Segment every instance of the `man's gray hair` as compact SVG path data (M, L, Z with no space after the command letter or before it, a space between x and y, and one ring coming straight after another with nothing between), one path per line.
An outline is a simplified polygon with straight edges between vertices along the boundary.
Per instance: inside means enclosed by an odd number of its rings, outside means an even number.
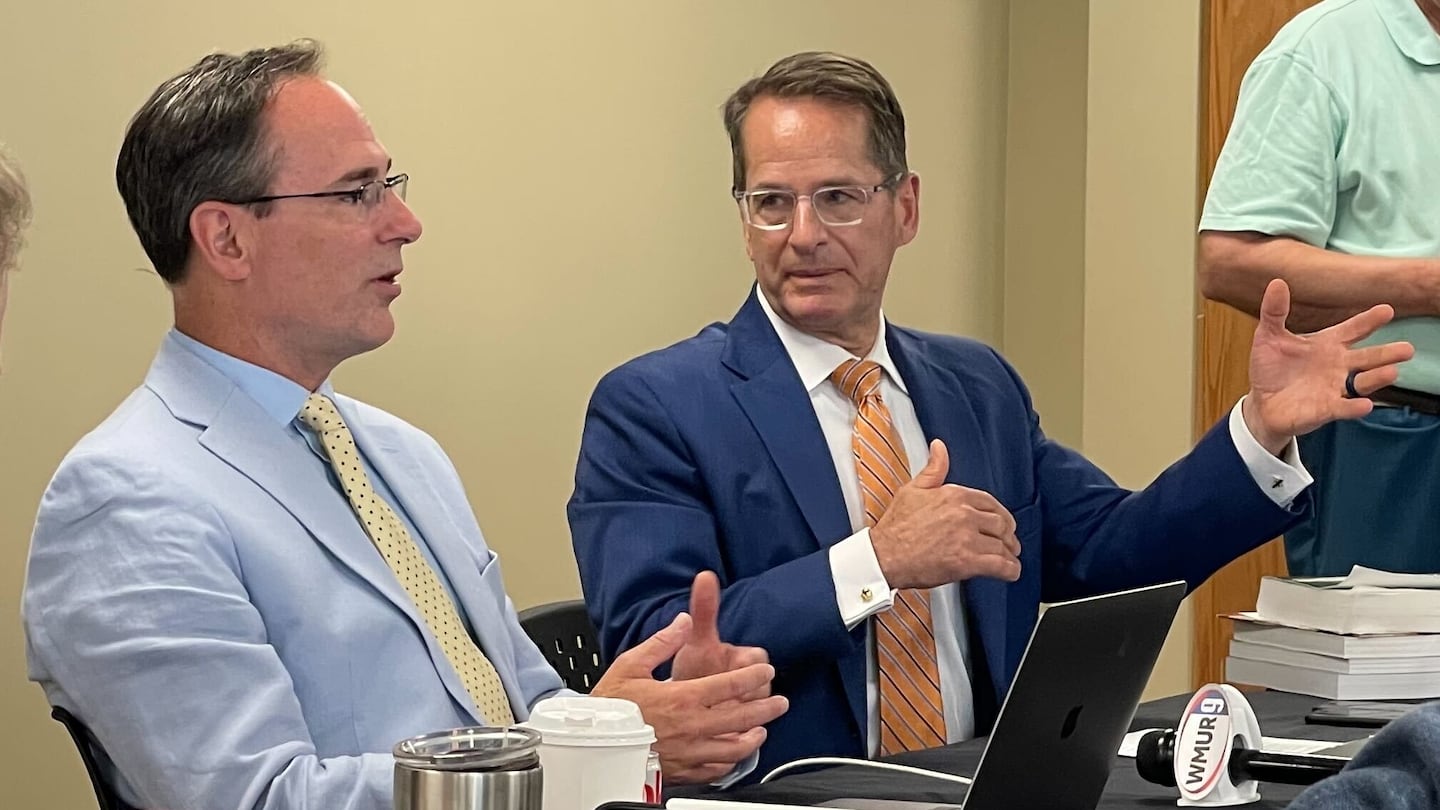
M318 76L323 65L323 49L316 41L302 40L284 46L252 50L239 55L213 53L159 86L130 122L117 160L116 181L133 227L156 272L169 284L181 282L192 245L188 220L196 207L206 201L239 202L266 195L278 156L266 138L265 112L271 99L285 81L295 77ZM267 215L270 206L261 203L254 208L257 217Z
M732 148L733 190L745 190L747 167L742 135L744 121L753 102L761 98L813 98L854 107L866 113L870 159L887 179L907 172L905 122L900 104L890 84L872 65L861 59L831 52L802 52L783 58L770 67L766 73L745 83L732 94L723 107L723 119Z
M24 230L32 218L31 200L24 176L15 160L0 144L0 274L4 274L15 267L23 241Z

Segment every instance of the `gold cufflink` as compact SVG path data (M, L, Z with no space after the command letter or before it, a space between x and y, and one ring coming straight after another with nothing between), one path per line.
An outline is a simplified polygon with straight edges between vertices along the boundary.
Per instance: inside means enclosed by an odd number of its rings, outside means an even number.
M860 593L861 600L868 603L874 599L874 594L870 588L863 588Z

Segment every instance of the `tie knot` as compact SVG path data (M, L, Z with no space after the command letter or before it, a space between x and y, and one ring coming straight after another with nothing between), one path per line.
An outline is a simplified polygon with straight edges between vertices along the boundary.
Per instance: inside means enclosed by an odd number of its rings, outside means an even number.
M876 395L883 375L882 367L874 361L852 359L844 362L831 373L830 379L838 388L858 406L867 398Z
M300 420L312 430L319 434L343 428L345 424L334 404L327 396L313 392L308 397L298 416Z

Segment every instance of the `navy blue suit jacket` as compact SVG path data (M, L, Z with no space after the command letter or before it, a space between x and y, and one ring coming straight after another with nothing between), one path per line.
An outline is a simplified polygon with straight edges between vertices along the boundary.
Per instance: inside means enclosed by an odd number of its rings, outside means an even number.
M730 324L713 324L689 340L628 362L600 380L587 412L573 496L567 509L585 597L608 656L636 645L687 608L690 581L701 570L717 571L723 590L719 626L724 640L767 648L777 671L775 690L792 701L788 714L771 724L756 773L802 756L866 754L865 624L848 632L839 617L827 548L852 534L839 482L808 394L766 315L752 294ZM972 340L920 332L887 325L887 347L907 386L926 439L943 439L952 458L948 482L991 492L1015 516L1023 573L1015 584L984 578L968 580L962 589L972 635L970 672L976 683L977 727L987 729L1014 675L1043 601L1057 601L1180 578L1195 586L1231 559L1277 535L1298 517L1308 498L1288 510L1278 507L1256 486L1222 424L1142 492L1126 491L1077 453L1045 438L1022 380L993 349Z

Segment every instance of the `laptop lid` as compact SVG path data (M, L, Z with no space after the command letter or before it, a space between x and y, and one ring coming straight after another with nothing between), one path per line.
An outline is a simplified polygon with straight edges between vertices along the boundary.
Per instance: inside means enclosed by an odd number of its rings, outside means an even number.
M1038 620L963 803L963 810L1005 810L1035 807L1050 810L1094 810L1184 594L1185 582L1178 581L1050 605ZM823 802L821 806L862 810L958 810L951 804L884 799L844 798Z
M1017 807L1043 807L1052 810L1093 810L1098 803L1120 745L1129 727L1186 589L1184 582L1179 581L1050 605L1037 622L1010 690L1006 696L963 805L966 810L998 810Z

